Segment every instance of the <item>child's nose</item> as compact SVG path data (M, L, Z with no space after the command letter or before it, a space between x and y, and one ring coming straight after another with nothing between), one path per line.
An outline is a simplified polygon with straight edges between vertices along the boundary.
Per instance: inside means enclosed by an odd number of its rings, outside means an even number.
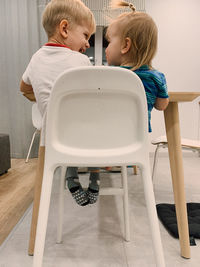
M89 48L90 48L90 45L88 40L86 43L86 47Z

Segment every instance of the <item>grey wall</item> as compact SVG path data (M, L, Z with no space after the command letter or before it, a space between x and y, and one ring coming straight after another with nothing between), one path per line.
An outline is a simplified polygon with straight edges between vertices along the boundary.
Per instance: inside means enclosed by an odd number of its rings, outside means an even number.
M19 86L22 75L29 61L32 54L39 48L38 25L37 2L34 0L0 0L0 23L1 27L0 36L0 113L0 133L6 133L10 135L11 149L11 153L12 157L25 157L27 153L28 148L33 131L31 119L31 105L33 104L23 97L19 90Z

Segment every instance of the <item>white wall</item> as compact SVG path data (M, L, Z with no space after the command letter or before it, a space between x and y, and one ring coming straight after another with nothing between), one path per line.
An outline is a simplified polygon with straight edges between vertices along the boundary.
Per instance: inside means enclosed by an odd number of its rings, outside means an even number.
M159 43L157 55L153 63L154 67L165 73L169 91L200 91L200 19L199 15L200 7L200 0L146 0L146 12L152 16L158 26L159 34ZM181 135L190 138L197 138L198 126L198 103L199 99L191 103L179 104L181 127ZM152 116L152 124L153 132L150 136L150 139L154 138L165 133L164 126L163 112L153 111ZM151 146L149 150L153 151L155 147Z

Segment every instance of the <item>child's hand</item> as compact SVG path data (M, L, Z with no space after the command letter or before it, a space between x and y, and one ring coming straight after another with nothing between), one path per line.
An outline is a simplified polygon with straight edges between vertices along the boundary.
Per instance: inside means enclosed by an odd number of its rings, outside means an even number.
M33 102L37 102L36 101L34 93L24 93L23 96L27 98L29 100Z
M169 98L156 98L156 103L155 101L154 107L158 110L165 110L167 107L169 102Z
M33 93L33 89L31 85L27 84L22 80L21 79L20 87L20 91L24 93Z
M30 100L31 101L36 101L32 86L27 84L22 80L21 81L20 86L20 90L26 98Z

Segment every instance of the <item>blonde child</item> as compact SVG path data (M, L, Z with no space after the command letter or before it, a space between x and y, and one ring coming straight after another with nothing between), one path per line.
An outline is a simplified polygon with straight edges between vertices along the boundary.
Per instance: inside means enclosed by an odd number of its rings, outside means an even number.
M43 130L41 134L41 146L45 145L44 135L46 111L53 83L60 73L69 68L78 66L91 65L91 64L87 56L82 54L86 49L90 47L89 42L90 37L95 31L96 27L94 18L92 12L79 0L52 0L46 5L43 15L43 25L48 37L48 43L41 47L32 57L22 77L20 89L23 93L28 93L33 92L35 96L39 110L43 118ZM78 204L82 206L94 203L97 199L99 186L98 188L99 173L95 170L90 172L90 184L86 193L79 182L78 178L77 167L68 168L66 173L68 186L70 191Z
M164 110L167 106L169 101L168 96L166 81L164 74L156 70L152 66L152 59L154 58L157 48L157 28L155 23L151 17L147 14L142 12L136 12L134 5L125 1L115 0L111 2L113 8L124 7L129 7L131 12L126 12L118 16L108 27L106 37L109 43L106 49L106 57L109 65L120 66L135 72L139 77L143 83L146 94L148 107L149 129L150 133L152 131L150 122L151 120L151 112L154 107L159 110Z

